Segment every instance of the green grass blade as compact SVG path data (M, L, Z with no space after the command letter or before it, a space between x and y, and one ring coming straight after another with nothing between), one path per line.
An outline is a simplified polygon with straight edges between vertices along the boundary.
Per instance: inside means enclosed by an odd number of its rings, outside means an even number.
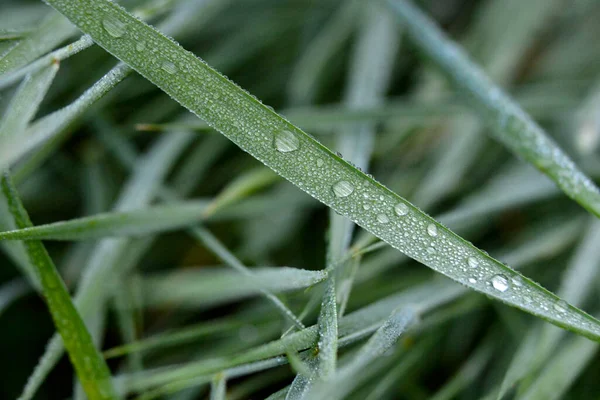
M74 3L64 0L49 0L48 3L65 15L100 45L129 65L179 102L193 111L243 149L303 190L409 256L463 284L562 327L600 341L600 322L575 307L567 306L564 312L557 312L554 306L560 299L540 286L490 257L431 218L397 195L355 168L294 126L176 43L137 19L113 2L84 0ZM159 57L149 57L135 45L144 40L147 48L155 49ZM381 223L380 213L387 216L387 223ZM365 211L362 204L370 204L370 210Z
M123 64L119 64L109 72L75 101L66 107L42 118L32 123L23 134L16 136L12 135L8 137L0 139L0 169L5 169L13 164L28 152L57 135L92 105L126 77L132 71L129 67Z
M321 309L318 320L318 329L319 339L317 347L318 355L318 363L316 371L318 377L323 380L328 380L334 375L337 363L338 339L338 320L336 294L335 279L331 277L327 280L325 293L322 300Z
M267 291L274 293L301 289L309 287L323 281L327 276L326 271L312 271L286 267L261 267L251 269L251 275L243 274L233 270L222 268L217 269L203 268L169 273L147 278L142 281L144 296L144 305L151 307L167 306L174 303L180 307L202 307L240 299Z
M68 38L77 31L72 24L60 14L54 13L50 13L41 23L39 27L22 40L8 52L0 57L0 75L23 66L34 60Z
M0 317L6 308L8 308L13 302L27 294L31 291L31 286L25 281L21 279L14 279L5 283L0 286Z
M533 383L529 390L518 398L522 400L557 400L563 398L565 393L582 371L593 359L597 355L598 347L597 343L591 342L583 338L572 338L561 347L547 363L543 371L540 375Z
M226 380L224 374L217 374L211 382L211 387L210 400L226 400Z
M490 124L497 139L519 156L530 162L554 181L563 192L596 216L600 216L600 193L594 184L538 125L509 97L488 78L462 51L459 47L448 39L430 19L408 1L400 0L387 0L390 6L396 13L411 39L448 74L455 85L468 93L474 105Z
M415 313L411 310L401 309L394 312L362 347L349 363L340 369L338 373L329 381L315 385L310 398L319 399L333 399L344 398L354 387L353 382L362 371L378 359L397 342L400 336L415 319Z
M111 383L110 371L94 345L82 319L74 305L68 292L49 255L41 242L37 241L28 241L25 246L32 263L35 267L42 286L44 295L56 326L62 338L74 367L89 399L115 399L114 390ZM32 226L28 215L21 202L8 174L6 172L2 179L2 191L8 202L16 223L21 228Z
M29 76L23 82L13 97L8 107L0 124L0 145L5 138L13 137L17 137L21 135L29 122L34 116L38 108L54 78L58 69L58 65L54 64L37 73ZM32 285L39 291L41 287L37 278L34 267L27 256L25 246L21 243L16 242L12 243L2 243L2 246L15 262L15 263L28 278ZM12 229L16 228L14 220L10 214L8 205L5 198L0 199L0 229Z
M128 391L135 391L144 390L151 387L163 385L169 382L189 379L190 377L210 374L238 365L272 357L294 351L301 351L314 346L318 340L317 326L314 326L292 333L272 342L265 344L233 357L219 358L190 363L167 370L149 370L141 374L123 377L124 385ZM377 330L396 308L402 305L410 305L423 314L439 306L457 298L464 290L458 286L447 282L434 282L412 287L407 290L384 299L365 307L342 318L339 324L340 346L346 346L361 339Z
M582 304L593 290L593 285L597 277L600 257L600 250L597 245L600 240L600 222L593 218L590 223L586 233L564 273L558 293L564 299L573 304ZM497 395L498 400L502 398L510 388L527 375L537 370L542 363L550 356L563 335L563 331L558 330L553 327L544 326L537 329L532 329L525 337L514 356L505 375ZM561 234L566 234L563 228Z
M141 206L150 200L164 178L181 153L189 143L192 137L180 134L175 134L159 139L143 158L138 161L137 167L118 200L116 209L122 211ZM84 319L92 318L98 304L105 301L111 285L100 285L99 282L106 282L112 279L117 279L116 275L126 273L120 264L122 253L131 245L131 241L127 239L107 239L100 242L95 250L89 258L78 287L75 302ZM31 399L47 375L60 358L63 350L60 336L54 335L50 341L43 356L30 377L19 399L24 400Z
M191 225L205 218L208 201L190 201L162 206L155 206L144 209L131 211L102 213L91 216L37 226L25 229L5 232L0 232L0 240L87 240L107 237L126 236L139 236L174 230Z

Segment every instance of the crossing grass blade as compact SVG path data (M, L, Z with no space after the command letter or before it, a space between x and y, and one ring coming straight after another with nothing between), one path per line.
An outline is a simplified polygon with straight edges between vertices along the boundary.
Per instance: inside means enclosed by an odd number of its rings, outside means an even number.
M600 192L593 182L582 172L562 149L507 95L486 76L477 65L472 62L459 46L448 39L434 23L408 0L386 0L391 8L397 15L408 35L450 78L454 84L468 94L474 106L493 129L496 138L516 154L529 162L552 179L562 191L594 215L600 217Z
M26 250L32 264L35 268L41 284L43 293L56 326L60 334L79 379L89 399L97 400L104 399L116 399L112 385L110 372L105 362L94 345L91 337L69 294L67 289L51 259L42 243L38 241L30 241L25 244ZM2 194L7 200L16 224L21 228L26 228L32 225L28 215L19 198L15 188L8 173L4 173L2 179Z

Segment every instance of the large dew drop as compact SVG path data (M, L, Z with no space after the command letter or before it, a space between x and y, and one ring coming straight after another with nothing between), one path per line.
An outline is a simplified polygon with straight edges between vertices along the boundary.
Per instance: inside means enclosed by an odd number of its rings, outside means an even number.
M509 286L509 282L507 277L501 274L498 274L493 277L491 281L492 282L492 286L497 290L501 292L504 292L508 290Z
M103 27L107 33L111 36L115 38L119 38L123 36L126 32L127 28L127 24L124 22L116 18L111 16L104 19L102 22Z
M173 75L174 74L178 71L178 67L172 62L168 60L164 60L161 64L161 69L169 74Z
M399 203L394 206L394 212L399 216L405 216L408 212L409 210L407 205L403 203Z
M377 217L378 222L385 224L389 222L389 218L384 214L378 214Z
M296 135L291 132L287 130L283 130L275 136L274 141L274 147L280 152L285 153L292 152L299 149L299 140Z
M427 227L427 233L431 236L433 237L437 236L438 233L436 225L433 224L429 224Z
M559 301L555 303L553 307L554 307L555 310L562 313L566 312L568 305L564 300L559 300Z
M344 198L349 196L350 195L354 192L354 187L350 182L343 180L334 184L332 188L334 195L339 198Z
M477 268L479 267L479 263L477 259L473 257L469 257L467 260L468 266L471 268Z

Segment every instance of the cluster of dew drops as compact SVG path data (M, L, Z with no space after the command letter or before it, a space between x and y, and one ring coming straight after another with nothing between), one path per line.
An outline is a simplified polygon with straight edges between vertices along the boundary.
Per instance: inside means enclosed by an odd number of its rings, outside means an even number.
M529 288L524 287L522 278L518 275L510 278L503 274L496 274L486 281L485 285L491 287L500 294L510 294L511 290L516 293L522 289L527 293L531 293ZM300 142L297 136L293 132L284 129L274 136L273 142L273 146L279 153L292 153L300 148ZM337 199L342 199L347 198L355 193L355 188L354 184L347 180L339 180L331 186L332 192ZM465 261L465 270L477 271L484 272L480 262L475 256L468 256ZM393 213L400 218L407 216L410 211L409 206L403 202L399 202L393 206ZM568 306L566 302L559 300L554 303L553 307L554 311L561 314L566 313ZM438 228L435 224L431 223L426 226L426 232L429 237L434 239L438 237ZM390 221L390 217L384 213L378 213L375 218L379 224L388 224ZM476 286L480 277L473 275L466 279L470 285ZM531 306L534 301L530 295L518 296ZM370 210L371 206L366 202L362 207L366 211ZM427 249L431 255L436 251L432 246ZM323 160L317 160L319 168L323 165ZM549 311L548 307L541 305L540 307L545 311Z
M300 142L297 136L288 130L284 129L274 136L273 145L276 150L281 153L290 153L298 150L300 146ZM504 274L496 274L486 283L500 293L508 292L512 287L519 288L523 285L521 278L517 274L514 278L510 279ZM118 38L124 36L127 30L127 24L111 16L106 18L101 22L104 29L111 37ZM351 196L355 191L354 185L350 182L346 180L339 180L331 186L331 190L336 198L341 199ZM405 203L399 202L393 208L394 214L398 217L404 217L409 214L409 208ZM161 69L170 74L175 74L178 69L174 63L168 60L164 60L161 64ZM434 238L438 237L438 230L435 224L431 223L426 226L426 232L429 237ZM476 258L471 256L466 259L466 264L470 269L475 270L479 268L480 263ZM568 306L564 301L560 300L554 304L554 310L559 313L566 313ZM381 224L386 224L390 222L390 218L384 213L378 213L375 219ZM136 43L135 50L140 51L145 50L146 46L145 42L141 40ZM473 276L468 278L468 282L472 285L476 285L478 281L476 277ZM528 303L534 302L528 295L522 298ZM435 254L435 249L430 246L427 250L430 254ZM317 159L317 166L321 167L324 163L321 159ZM365 203L363 207L366 212L370 209L370 205ZM547 311L547 307L543 306L541 307Z

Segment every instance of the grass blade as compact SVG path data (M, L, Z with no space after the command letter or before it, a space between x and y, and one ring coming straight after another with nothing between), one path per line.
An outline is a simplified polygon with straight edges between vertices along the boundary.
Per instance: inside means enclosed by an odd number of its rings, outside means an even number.
M140 236L173 230L191 225L205 218L206 207L208 202L202 201L191 201L161 206L157 206L139 210L120 212L111 212L98 214L91 216L64 221L18 230L0 232L0 240L87 240L107 237L126 236Z
M251 275L241 274L236 271L228 269L211 269L203 268L172 273L146 278L142 281L145 296L144 304L151 307L162 306L174 303L181 307L189 307L208 306L234 300L258 294L265 290L274 293L306 288L325 280L328 274L324 271L312 271L286 267L261 267L251 269Z
M140 21L113 2L84 0L75 3L65 0L46 1L66 16L112 54L125 61L133 68L183 105L193 111L243 149L303 190L409 256L463 284L560 326L596 340L600 340L600 322L575 307L566 306L565 312L557 312L553 306L561 299L489 256L449 230L385 187L358 170L281 117L196 57L150 26ZM149 58L135 47L140 40L162 56ZM380 214L387 215L387 223L381 223ZM364 210L363 203L372 205L369 211ZM511 283L517 280L521 285Z
M38 29L34 30L5 54L0 57L0 75L4 74L27 64L48 51L65 40L76 32L75 27L66 19L61 15L57 13L50 13L41 23Z
M41 283L44 295L56 326L62 338L81 383L89 399L115 399L114 390L111 383L110 371L94 345L92 339L75 307L65 286L52 261L42 243L38 241L30 241L25 244L31 262L35 267ZM8 174L4 173L2 180L2 193L7 199L16 224L21 228L31 227L31 221L21 202Z
M437 27L432 21L409 2L404 0L387 0L391 7L396 13L412 40L449 75L454 84L468 93L474 105L490 124L497 139L519 156L530 162L553 180L562 191L589 211L600 218L600 193L594 184L538 125L509 97L488 78L462 51L459 46L450 41Z

